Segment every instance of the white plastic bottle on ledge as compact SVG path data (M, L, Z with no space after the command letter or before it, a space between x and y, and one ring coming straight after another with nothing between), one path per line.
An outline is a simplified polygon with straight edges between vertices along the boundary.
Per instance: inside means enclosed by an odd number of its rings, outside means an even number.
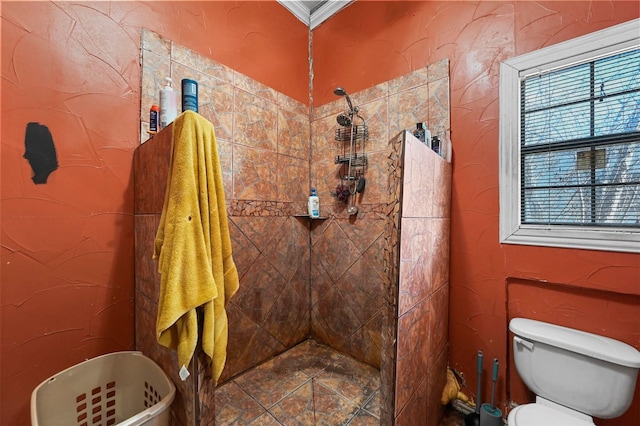
M319 218L320 216L319 197L317 196L315 188L311 188L311 194L308 199L308 212L310 217L313 218Z
M450 137L450 133L449 131L445 131L441 140L442 145L441 148L441 155L447 162L451 163L452 155L452 146Z
M159 92L160 104L160 126L163 128L170 124L177 116L177 95L172 86L172 81L170 77L166 77L164 87L163 85Z

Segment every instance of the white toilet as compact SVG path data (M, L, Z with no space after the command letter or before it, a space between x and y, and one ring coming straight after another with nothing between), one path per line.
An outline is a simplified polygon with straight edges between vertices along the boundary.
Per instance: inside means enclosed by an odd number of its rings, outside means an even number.
M508 414L508 426L576 426L595 425L591 416L607 419L618 417L628 409L632 401L640 362L640 352L628 344L610 338L534 320L519 318L510 320L509 329L515 334L513 342L514 355L517 372L529 389L536 394L536 402L518 406Z

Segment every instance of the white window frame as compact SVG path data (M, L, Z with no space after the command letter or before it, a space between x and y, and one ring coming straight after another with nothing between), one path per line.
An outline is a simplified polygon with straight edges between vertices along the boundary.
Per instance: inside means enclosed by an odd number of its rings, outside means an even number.
M640 228L601 228L585 226L547 225L532 225L522 224L520 214L521 208L520 97L520 81L529 76L606 56L621 51L640 46L640 18L631 21L522 55L513 58L501 63L499 100L500 110L499 160L500 190L500 243L600 250L640 253Z

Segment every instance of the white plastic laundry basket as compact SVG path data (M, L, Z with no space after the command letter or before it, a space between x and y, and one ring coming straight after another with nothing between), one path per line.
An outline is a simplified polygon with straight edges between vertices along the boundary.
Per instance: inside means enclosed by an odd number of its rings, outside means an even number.
M155 426L168 426L170 417L169 407L175 396L175 386L156 363L139 352L127 351L107 354L86 361L71 367L47 379L34 389L31 398L31 420L33 426L132 426L136 425Z

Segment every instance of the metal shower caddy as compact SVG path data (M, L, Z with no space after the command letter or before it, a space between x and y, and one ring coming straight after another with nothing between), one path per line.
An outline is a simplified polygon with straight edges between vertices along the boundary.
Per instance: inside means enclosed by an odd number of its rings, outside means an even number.
M340 164L339 174L340 184L336 191L338 199L351 204L348 210L349 215L357 215L358 209L355 205L355 194L363 192L365 185L364 175L367 164L367 156L365 150L365 145L369 135L366 123L363 117L359 115L359 108L353 105L349 96L341 86L334 90L335 95L344 96L349 106L349 110L338 115L336 119L340 127L336 128L334 140L341 142L341 153L335 156L335 164ZM360 124L356 123L358 119Z
M350 145L342 144L342 154L335 156L335 164L348 164L351 159L351 167L365 167L367 163L367 157L364 151L364 143L368 138L368 130L366 124L360 125L352 125L347 128L337 128L335 131L335 140L341 142L347 142L351 143L351 133L353 130L353 135L354 143L360 143L362 148L362 153L354 152L351 153L347 152L347 147L351 148ZM348 173L344 176L348 178Z

